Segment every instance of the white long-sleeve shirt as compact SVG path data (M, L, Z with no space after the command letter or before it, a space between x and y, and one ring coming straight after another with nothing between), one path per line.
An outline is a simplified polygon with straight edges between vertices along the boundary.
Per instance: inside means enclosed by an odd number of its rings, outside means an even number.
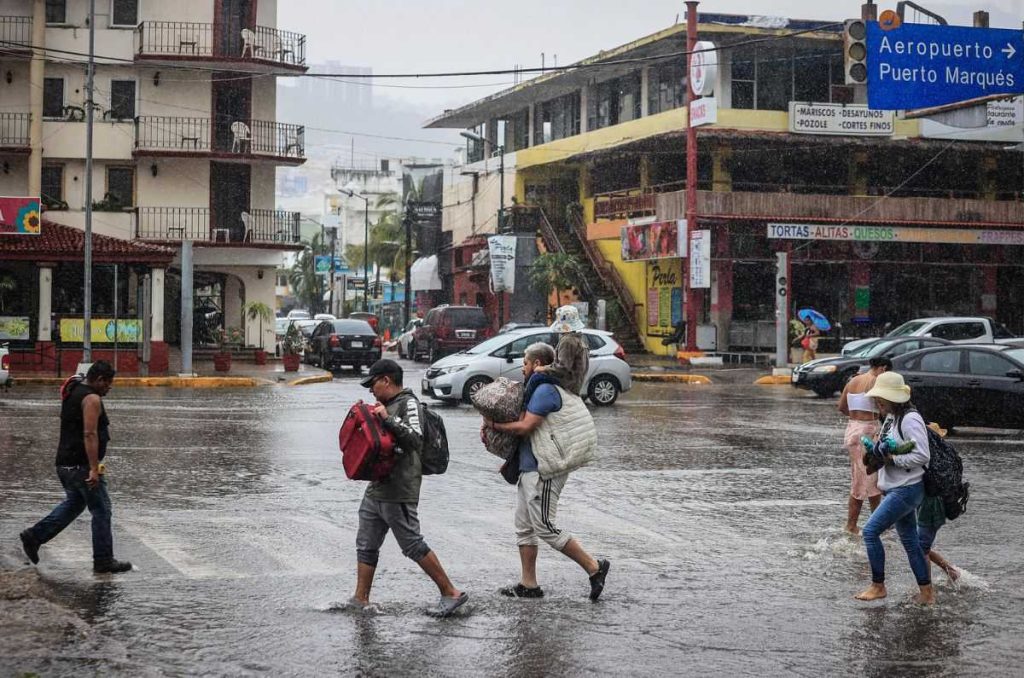
M900 455L894 455L891 463L878 471L878 488L884 492L900 487L911 485L921 481L924 474L924 467L930 462L930 450L925 422L917 411L909 411L898 425L893 415L888 415L883 423L880 435L882 439L890 437L898 442L915 441L915 446L911 452Z

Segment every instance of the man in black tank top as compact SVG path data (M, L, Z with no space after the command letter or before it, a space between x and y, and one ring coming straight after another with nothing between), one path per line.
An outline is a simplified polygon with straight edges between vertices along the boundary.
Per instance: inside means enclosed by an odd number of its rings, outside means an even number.
M20 534L25 553L33 564L38 563L38 548L55 537L87 508L91 515L94 573L120 573L132 569L131 563L114 559L111 526L111 505L101 467L109 439L109 421L101 400L110 390L116 372L107 361L97 361L89 369L84 379L70 379L61 390L62 406L60 420L60 437L56 459L57 473L66 494L65 500L46 517Z

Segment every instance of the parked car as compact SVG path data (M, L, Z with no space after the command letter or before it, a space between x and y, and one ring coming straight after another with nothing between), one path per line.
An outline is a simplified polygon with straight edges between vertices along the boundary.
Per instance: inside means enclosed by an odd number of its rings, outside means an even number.
M547 327L548 325L537 323L529 323L509 322L504 325L498 330L498 334L505 333L517 329L532 328Z
M422 393L435 399L453 401L468 401L479 388L502 376L517 381L522 381L522 367L525 350L532 343L543 342L556 346L559 335L544 328L524 328L495 336L464 351L441 359L429 366L421 385ZM605 406L613 404L621 393L630 390L632 384L630 367L625 361L625 352L613 338L610 332L587 329L582 331L590 349L590 364L582 393L597 405Z
M295 309L290 311L289 312L286 317L290 320L305 319L311 319L311 316L308 310Z
M380 338L366 320L349 319L321 321L315 328L309 341L309 349L313 362L324 369L331 369L340 365L347 365L357 370L363 365L370 366L382 357L382 343Z
M375 332L378 331L379 325L379 319L377 315L367 312L352 312L348 314L347 318L354 319L364 320L368 322Z
M937 421L942 427L969 426L1023 429L1024 425L1024 348L998 344L994 345L955 345L921 350L901 356L894 360L894 370L902 374L912 390L911 399L926 421Z
M413 341L415 330L423 324L423 319L419 318L413 318L406 326L402 334L397 338L396 342L398 354L400 358L405 358L412 355L412 348L414 345Z
M10 385L10 353L7 345L0 345L0 387L6 387Z
M491 323L483 308L476 306L459 306L443 305L430 310L427 314L421 327L416 330L413 341L415 345L412 356L414 360L425 359L432 363L444 356L473 347L481 341L494 335Z
M884 338L892 338L904 336L923 336L945 339L954 343L1005 344L1024 346L1024 338L1014 336L1004 325L986 317L930 317L908 321L886 334ZM842 355L852 355L855 351L878 338L868 338L848 342L842 348Z
M884 339L872 341L851 356L831 357L813 360L798 366L792 371L792 385L797 388L811 390L821 397L827 397L843 389L848 381L866 367L872 358L883 357L891 359L909 352L927 348L951 344L952 342L942 339L923 337L903 337L905 338Z

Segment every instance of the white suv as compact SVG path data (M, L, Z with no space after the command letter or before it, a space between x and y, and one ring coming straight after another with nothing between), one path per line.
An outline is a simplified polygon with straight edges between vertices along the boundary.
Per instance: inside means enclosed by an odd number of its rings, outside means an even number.
M471 396L476 390L502 376L521 382L524 351L530 344L541 342L557 346L558 335L546 328L531 327L513 330L496 336L466 350L446 357L432 364L427 371L421 385L422 394L440 400L469 402ZM613 404L621 393L631 389L631 370L625 359L625 352L612 337L611 333L597 330L585 329L583 335L590 348L589 368L582 394L597 405L604 406Z

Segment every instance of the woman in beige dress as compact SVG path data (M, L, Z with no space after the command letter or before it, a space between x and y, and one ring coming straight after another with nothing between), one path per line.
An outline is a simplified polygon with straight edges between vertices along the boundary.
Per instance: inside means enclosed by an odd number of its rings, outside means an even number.
M868 475L863 462L864 448L861 441L862 436L874 439L880 427L877 409L872 399L866 395L874 385L877 376L882 373L891 369L892 365L888 358L871 358L869 371L852 378L843 389L838 405L838 410L849 418L844 436L844 445L850 455L851 475L851 485L845 531L855 535L859 533L858 521L864 501L867 500L873 511L881 501L881 493L876 484L876 475Z

